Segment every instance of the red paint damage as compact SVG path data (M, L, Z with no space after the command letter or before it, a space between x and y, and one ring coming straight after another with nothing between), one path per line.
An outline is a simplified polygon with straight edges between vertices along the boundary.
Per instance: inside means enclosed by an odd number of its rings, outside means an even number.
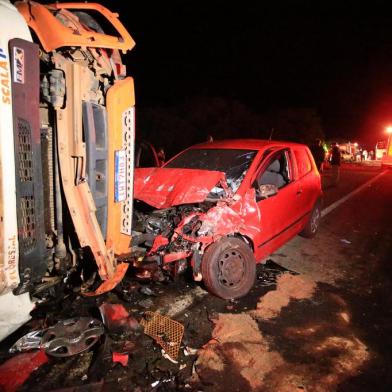
M260 212L256 202L255 189L249 189L243 196L237 195L233 196L228 192L229 196L224 199L218 199L201 207L202 203L215 185L222 180L222 173L196 170L188 170L166 169L170 174L171 181L167 181L165 169L140 169L138 178L135 198L147 202L154 207L161 206L166 207L158 211L164 213L165 209L174 210L173 215L177 218L177 222L167 235L157 234L152 241L152 245L146 254L151 261L151 256L159 255L163 267L169 263L192 258L191 265L195 266L194 254L195 250L202 254L207 246L224 236L239 234L252 240L261 231L260 218ZM176 207L180 200L194 200L194 205L180 206ZM186 185L184 173L188 172L197 173L196 180L188 178ZM162 195L157 195L157 184L162 181L161 188ZM147 187L140 186L143 172ZM194 196L190 195L190 189L194 190L197 186L199 190ZM163 223L163 227L167 227L171 222L168 220ZM147 197L143 192L147 188ZM187 208L185 213L181 208Z
M19 354L4 362L0 367L0 390L10 392L17 391L29 377L31 373L47 362L48 362L48 357L43 350Z
M177 205L203 202L214 187L220 182L225 184L225 176L223 172L191 169L161 168L138 168L135 170L134 191L134 198L141 200L156 208L166 208Z
M243 197L237 196L236 200L232 200L218 201L216 205L210 209L205 214L192 214L185 218L177 228L175 232L190 241L197 242L201 242L207 245L216 241L223 236L239 233L252 239L260 230L260 216L259 209L255 200L255 193L254 189L250 189ZM182 233L183 227L191 221L197 215L202 223L199 232L205 235L194 237L187 236Z

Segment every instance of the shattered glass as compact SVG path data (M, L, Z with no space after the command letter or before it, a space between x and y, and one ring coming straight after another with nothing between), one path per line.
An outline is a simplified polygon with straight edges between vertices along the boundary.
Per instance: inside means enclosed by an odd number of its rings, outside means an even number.
M165 166L167 168L183 168L225 172L227 183L231 190L235 193L239 187L257 152L254 150L230 149L189 149L184 152ZM223 189L216 187L210 192L218 197L223 193Z

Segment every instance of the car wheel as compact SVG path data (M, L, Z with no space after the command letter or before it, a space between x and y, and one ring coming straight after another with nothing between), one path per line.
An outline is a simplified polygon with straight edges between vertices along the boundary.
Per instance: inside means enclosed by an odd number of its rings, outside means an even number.
M319 228L320 223L321 219L321 206L319 202L317 202L312 211L309 219L303 230L300 234L302 236L306 238L311 238L315 236Z
M224 299L238 298L246 295L254 284L256 272L256 262L252 250L243 240L233 237L225 237L208 247L202 259L201 268L204 283L207 289L213 294Z

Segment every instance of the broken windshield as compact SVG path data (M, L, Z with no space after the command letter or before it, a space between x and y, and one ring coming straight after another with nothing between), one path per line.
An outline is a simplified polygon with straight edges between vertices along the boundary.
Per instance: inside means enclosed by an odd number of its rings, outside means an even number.
M253 150L225 149L189 149L184 152L173 160L168 163L165 167L170 168L183 168L216 171L220 171L225 173L228 186L235 193L239 187L256 154L257 151Z

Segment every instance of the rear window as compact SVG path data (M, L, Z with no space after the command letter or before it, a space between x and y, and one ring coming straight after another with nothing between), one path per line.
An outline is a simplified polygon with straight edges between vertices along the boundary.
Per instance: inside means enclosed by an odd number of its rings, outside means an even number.
M298 177L300 178L302 177L311 171L312 167L309 155L306 150L305 148L301 149L294 149L294 153L297 164L298 172Z

